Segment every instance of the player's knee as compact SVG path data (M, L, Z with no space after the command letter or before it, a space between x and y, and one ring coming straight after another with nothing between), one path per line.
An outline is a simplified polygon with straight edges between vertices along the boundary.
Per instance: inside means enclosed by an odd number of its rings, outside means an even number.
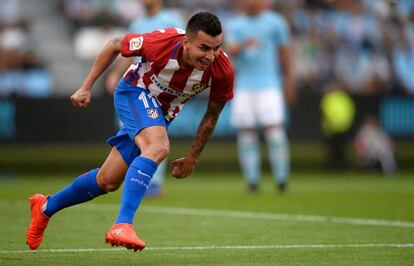
M168 142L156 142L158 143L154 143L147 148L147 149L142 151L142 156L147 157L159 163L165 159L168 155L170 151L170 146Z
M169 143L159 143L152 148L154 153L156 157L157 155L157 161L161 161L160 162L168 156L170 152L170 147Z
M106 192L112 192L118 190L121 184L121 183L118 182L112 179L105 175L105 173L98 173L97 178L97 184L98 184L100 188Z
M120 186L121 185L116 183L110 182L101 182L99 185L101 189L105 191L106 192L112 192L118 190Z

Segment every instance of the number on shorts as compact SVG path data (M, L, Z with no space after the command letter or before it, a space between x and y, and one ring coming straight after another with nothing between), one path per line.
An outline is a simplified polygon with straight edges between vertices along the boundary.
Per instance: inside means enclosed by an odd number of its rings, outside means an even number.
M149 105L148 100L146 96L146 93L145 92L141 92L141 93L138 98L140 100L143 102L145 108L149 108ZM158 108L158 105L156 99L152 97L150 97L150 98L152 102L154 107L157 108Z

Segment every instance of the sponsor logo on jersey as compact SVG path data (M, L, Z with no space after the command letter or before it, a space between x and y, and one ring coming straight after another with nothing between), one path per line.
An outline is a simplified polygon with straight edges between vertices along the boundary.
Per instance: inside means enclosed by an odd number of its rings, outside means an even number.
M153 119L155 119L159 116L158 115L157 109L148 109L147 112L148 116Z
M129 43L130 45L130 49L131 51L138 50L142 47L143 42L143 38L141 35L140 37L134 38L131 39Z
M191 92L198 93L204 90L208 87L208 84L202 83L197 83L199 84L195 84L193 85L191 90L193 91Z
M173 95L177 97L189 97L192 95L184 92L179 92L172 89L164 86L160 84L160 83L155 75L152 75L150 79L154 82L152 83L155 84L158 88L167 93Z

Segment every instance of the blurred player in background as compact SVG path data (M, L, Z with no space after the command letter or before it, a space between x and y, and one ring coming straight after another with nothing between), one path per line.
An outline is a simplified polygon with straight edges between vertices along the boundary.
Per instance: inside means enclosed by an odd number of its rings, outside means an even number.
M135 62L128 69L119 83L114 94L114 103L116 111L123 125L116 135L107 140L112 149L102 166L77 177L73 182L57 193L49 196L35 194L30 199L30 206L32 214L32 220L26 235L28 244L31 249L37 249L41 242L50 217L64 208L85 202L103 194L117 190L124 183L121 205L117 220L106 235L105 242L115 246L123 246L129 249L142 250L146 245L136 234L132 225L134 216L148 188L150 181L158 166L169 155L170 145L166 129L187 101L195 95L209 88L210 92L208 106L191 147L186 156L172 162L172 175L177 178L185 178L191 174L203 149L211 136L225 103L233 97L233 71L230 61L221 49L223 38L221 24L216 16L207 12L200 12L191 17L187 25L186 31L172 28L141 34L129 34L122 38L117 38L108 43L99 54L89 73L80 88L71 96L72 104L79 108L87 108L91 100L92 88L96 80L120 53L125 57L142 56L141 63Z
M375 116L369 115L364 120L354 139L354 149L356 153L358 166L364 169L374 169L379 168L385 175L390 176L394 175L397 170L397 165L395 155L394 153L395 145L392 139L382 127Z
M266 9L266 0L242 0L241 5L242 13L229 20L226 35L227 50L234 60L236 77L236 87L235 96L232 106L232 112L231 121L234 126L239 129L238 138L238 146L239 158L242 170L248 184L250 191L255 192L257 190L261 172L260 141L258 129L263 128L269 152L269 158L273 174L276 180L278 188L281 192L285 192L290 169L290 159L288 141L284 128L285 110L284 89L287 100L292 104L295 100L289 43L290 36L287 23L281 15Z
M140 0L146 12L147 16L143 19L137 19L131 23L128 32L133 33L143 33L166 28L184 28L185 26L181 17L177 14L171 11L164 10L163 1L161 0ZM134 60L133 58L125 58L121 57L117 61L114 68L108 75L106 82L106 88L110 94L113 94L121 76ZM158 167L152 179L149 187L146 193L146 197L157 197L162 195L163 191L164 178L166 169L167 159L158 165ZM140 62L141 57L137 57L134 61Z

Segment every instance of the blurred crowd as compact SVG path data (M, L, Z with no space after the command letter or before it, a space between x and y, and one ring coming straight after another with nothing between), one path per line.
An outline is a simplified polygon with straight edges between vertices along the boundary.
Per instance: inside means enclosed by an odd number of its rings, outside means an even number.
M52 76L48 70L39 53L31 29L30 22L25 20L20 14L20 1L6 0L1 0L0 3L0 97L6 97L14 95L29 97L46 97L52 94L53 86L53 80Z
M309 89L321 94L325 91L326 84L337 83L339 87L354 95L414 95L414 75L410 74L414 66L414 0L294 0L286 1L274 0L269 2L269 6L284 15L288 20L292 34L292 44L296 86L298 90ZM36 44L33 40L29 22L19 15L19 7L24 4L24 0L0 0L0 96L17 95L40 97L53 94L53 80L36 48ZM108 38L126 32L127 26L134 20L145 17L145 12L139 0L57 0L56 8L65 18L70 26L74 49L78 58L92 60ZM216 12L221 18L225 27L227 19L238 12L238 1L232 0L223 1L213 0L206 1L178 0L166 0L165 5L168 10L179 14L186 20L195 10L206 9Z
M349 94L361 95L376 95L393 94L414 95L414 80L410 72L414 65L414 1L409 0L391 1L376 1L372 0L350 1L318 1L290 1L279 7L288 19L290 23L294 38L294 48L297 86L305 86L319 90L324 89L324 85L336 80Z

